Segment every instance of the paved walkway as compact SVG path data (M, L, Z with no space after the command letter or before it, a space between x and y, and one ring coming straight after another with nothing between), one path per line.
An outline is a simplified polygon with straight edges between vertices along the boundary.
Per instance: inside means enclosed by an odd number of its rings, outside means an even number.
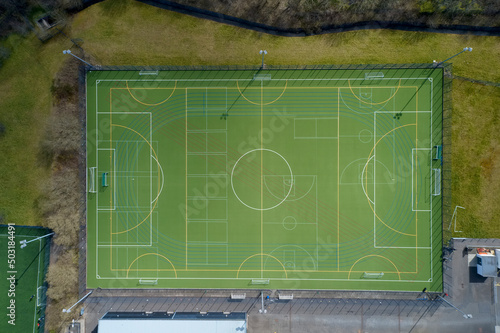
M471 332L486 333L494 333L499 311L497 306L498 298L496 278L481 278L476 275L475 269L469 269L467 248L483 246L500 248L500 240L455 239L450 247L456 250L444 250L444 278L445 292L450 295L445 298L467 314L471 314L473 318L465 319L461 313L439 299L432 301L419 299L418 293L337 292L293 292L295 298L290 301L280 301L277 297L278 291L263 291L264 296L270 295L270 300L264 299L265 313L260 313L262 303L259 291L246 291L247 298L240 301L231 300L227 291L205 290L97 290L85 302L85 311L84 320L87 333L96 332L98 321L107 311L162 312L176 311L199 312L247 312L249 316L248 325L248 333L337 332L364 332L368 333L385 332L414 332L467 333Z

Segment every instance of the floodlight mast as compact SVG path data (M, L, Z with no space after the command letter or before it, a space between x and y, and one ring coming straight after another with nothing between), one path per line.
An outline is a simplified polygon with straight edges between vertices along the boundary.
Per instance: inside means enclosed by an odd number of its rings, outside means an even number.
M454 309L462 314L465 319L469 319L473 318L471 314L467 314L458 308L448 301L438 294L437 297L438 297L444 301L449 305L453 307Z
M69 54L82 62L92 67L93 67L92 65L79 57L75 55L71 52L71 50L67 49L69 50L63 50L63 54Z
M473 49L470 47L464 47L463 50L456 54L440 62L433 61L435 62L434 66L437 67L449 60L459 55L464 52L472 52Z
M62 312L65 313L70 313L72 308L74 307L90 295L94 290L91 290L90 292L85 295L79 300L68 309L63 309Z
M260 50L260 52L259 52L262 56L262 62L261 69L265 68L264 67L264 57L267 53L267 50Z
M29 241L25 240L21 240L20 243L20 247L21 249L27 246L28 243L53 235L54 235L54 232L47 234L31 240Z

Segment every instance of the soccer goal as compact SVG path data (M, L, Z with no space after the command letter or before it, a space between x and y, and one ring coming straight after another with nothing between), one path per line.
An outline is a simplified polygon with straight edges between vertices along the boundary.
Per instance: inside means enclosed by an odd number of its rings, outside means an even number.
M158 75L159 71L157 70L147 71L149 70L143 70L139 72L139 75Z
M37 296L36 294L37 300L37 306L42 306L46 305L46 296L45 298L46 292L46 287L42 286L39 286L37 289Z
M433 195L436 196L440 195L441 193L441 169L437 168L435 169L433 169L434 175L434 186Z
M382 272L378 273L368 272L364 272L362 278L367 279L378 279L383 277L384 275L384 273Z
M269 283L269 279L252 279L251 282L252 285L268 285Z
M255 80L267 81L271 80L271 74L255 74L253 78Z
M158 279L139 279L139 285L157 285L158 283Z
M88 180L87 178L88 184L88 192L92 193L96 193L96 171L97 167L90 167L88 170Z
M365 79L367 80L380 79L384 78L384 73L382 72L369 72L365 73Z

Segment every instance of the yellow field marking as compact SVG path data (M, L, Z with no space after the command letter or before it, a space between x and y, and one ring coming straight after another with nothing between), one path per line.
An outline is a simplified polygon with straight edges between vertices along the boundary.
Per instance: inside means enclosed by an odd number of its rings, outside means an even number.
M367 255L360 258L351 266L351 270L349 272L348 279L350 279L351 272L353 267L361 260L368 257L379 257L388 261L393 265L396 270L400 281L401 279L401 275L400 277L401 271L400 273L396 265L389 259L384 256L380 255L373 254L371 255ZM395 273L393 272L392 272L390 273Z
M323 270L319 271L315 270L304 270L288 269L287 273L288 272L321 273L365 273L363 272L372 273L380 273L380 270L376 271L364 270L360 271L354 270L347 271L327 270ZM187 272L238 272L238 269L188 269ZM152 268L150 269L135 269L135 271L147 271L151 272L160 271L174 271L174 269L160 269ZM405 271L391 272L383 272L386 274L414 274L418 273L417 271L409 272ZM260 272L260 269L240 269L239 272ZM283 272L283 269L265 269L264 272ZM109 269L112 271L119 272L126 271L129 269ZM179 271L177 268L175 271ZM330 280L336 280L335 278ZM185 269L181 271L186 271Z
M337 270L340 271L340 171L339 167L340 153L340 123L340 88L338 88L338 100L337 123L337 144L338 142L337 149Z
M274 103L280 99L283 95L287 88L288 80L286 80L285 83L285 87L284 87L282 92L281 93L276 99L272 101L267 103L263 103L262 99L261 102L261 103L254 102L245 97L241 90L239 86L239 82L237 80L237 88L241 96L247 101L252 104L257 105L261 105L261 104L265 105L269 105ZM266 89L278 89L279 87L268 88ZM261 86L261 90L263 89Z
M261 208L260 212L261 218L261 253L263 253L263 208L264 210L263 203L263 84L261 80L261 101L260 105L261 111L261 127L260 131L261 135L260 142L261 140L261 169L260 171L261 175L260 179L261 187ZM262 272L264 268L263 260L263 256L261 256L261 279L263 276L263 272Z
M185 268L187 271L188 263L188 169L187 171L188 163L188 117L187 113L188 108L187 87L185 90L185 172L186 176L185 181L185 234L185 259L186 261Z
M173 264L168 258L162 255L155 253L145 253L147 254L142 254L142 255L138 257L134 260L132 262L129 266L127 270L127 276L126 276L128 279L129 272L132 266L136 261L142 257L149 255L155 255L165 259L166 260L170 263L172 267L175 274L176 279L177 277L177 272L174 265Z
M155 156L158 166L160 166L159 164L157 155L154 149L148 140L143 136L139 133L133 129L125 126L116 124L112 124L112 126L120 127L131 131L135 133L141 137L150 147L152 151ZM134 229L138 227L147 220L154 210L157 204L158 200L156 200L152 208L148 214L141 222L136 225L135 226L123 231L117 232L113 232L110 234L121 234L129 231ZM158 175L158 191L157 196L159 195L160 187L160 172Z
M112 187L110 187L110 246L111 244L110 253L110 267L113 267L112 262L113 249L112 246L113 233L112 228L112 216L113 212L112 207L112 196L113 190L112 192L113 187ZM112 91L110 88L110 145L111 149L113 147L112 140L112 125L113 127L112 118ZM110 150L110 172L112 169L112 154ZM110 185L112 186L115 184L112 184L113 174L111 171L111 176L109 182Z
M418 88L416 88L416 116L415 129L416 133L415 146L416 150L415 159L415 165L418 166ZM415 238L416 245L415 248L416 253L415 256L415 270L418 271L418 264L417 266L418 258L418 209L416 209L415 212L415 225L416 223L415 232L416 233ZM417 188L419 182L415 181L415 193L419 193ZM415 207L417 207L417 200L418 195L415 195L415 201L416 199ZM430 221L430 222L432 226L432 221Z
M252 258L256 256L267 256L277 261L283 268L283 270L285 273L286 278L288 278L286 269L284 265L282 264L280 260L273 256L269 254L262 253L258 253L250 256L243 261L240 265L237 271L237 275L236 278L239 278L239 273L241 270L241 268L245 262ZM256 271L258 271L257 269Z
M127 89L127 90L133 99L137 101L139 103L148 106L156 106L164 103L169 100L174 93L176 89L177 81L175 81L174 87L171 93L166 99L158 103L146 103L139 100L132 94L131 89L171 89L173 88L129 88L128 81L126 81L126 88L113 88L116 89Z
M384 101L376 103L368 102L366 102L359 98L358 97L353 91L350 82L350 80L348 80L348 85L350 90L354 97L355 97L360 101L366 104L372 105L376 105L383 104L387 102L393 98L401 87L401 80L400 78L398 86L394 94ZM369 87L372 88L381 88L386 89L390 87ZM366 88L368 88L367 86Z
M364 169L366 169L368 165L375 148L382 139L389 134L394 131L401 128L409 126L413 126L416 124L406 124L408 125L403 125L395 128L383 135L374 145L369 155L366 163ZM415 234L411 234L402 232L395 229L386 224L375 212L372 205L371 206L371 201L367 193L365 193L366 198L367 197L369 205L374 214L380 222L388 228L400 234L410 236L416 236ZM368 173L366 173L365 182L365 188L367 188L368 180ZM376 163L375 159L373 163Z

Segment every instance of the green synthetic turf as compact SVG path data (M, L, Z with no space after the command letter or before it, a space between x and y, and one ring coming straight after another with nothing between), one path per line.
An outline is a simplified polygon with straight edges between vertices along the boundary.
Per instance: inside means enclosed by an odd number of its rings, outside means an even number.
M87 73L87 170L93 167L93 180L88 176L88 190L93 185L96 192L87 194L87 288L152 288L139 280L155 280L154 288L262 288L255 279L269 280L266 289L342 289L419 291L425 287L430 291L442 291L441 246L441 195L432 195L441 188L434 183L442 163L435 159L433 146L442 144L442 69L412 69L344 70L199 70L161 71L156 75L142 75L137 71L94 71ZM102 177L106 173L108 187L103 185ZM365 273L375 273L376 278L366 278Z
M33 240L48 233L46 228L36 228L36 229L16 227L14 234L15 239L8 239L14 235L7 226L3 225L0 228L0 249L4 254L0 266L1 273L0 286L3 295L0 304L3 311L0 326L0 332L43 332L44 322L43 317L40 321L40 328L38 328L38 319L44 316L46 297L44 291L40 296L40 302L41 306L37 306L37 287L45 288L45 276L49 247L47 239ZM19 245L21 240L33 241L27 244L22 250ZM8 252L12 245L8 241L15 242L14 252ZM14 309L10 301L14 299ZM12 280L15 285L10 285ZM7 315L14 314L14 317ZM9 280L12 276L14 279Z

